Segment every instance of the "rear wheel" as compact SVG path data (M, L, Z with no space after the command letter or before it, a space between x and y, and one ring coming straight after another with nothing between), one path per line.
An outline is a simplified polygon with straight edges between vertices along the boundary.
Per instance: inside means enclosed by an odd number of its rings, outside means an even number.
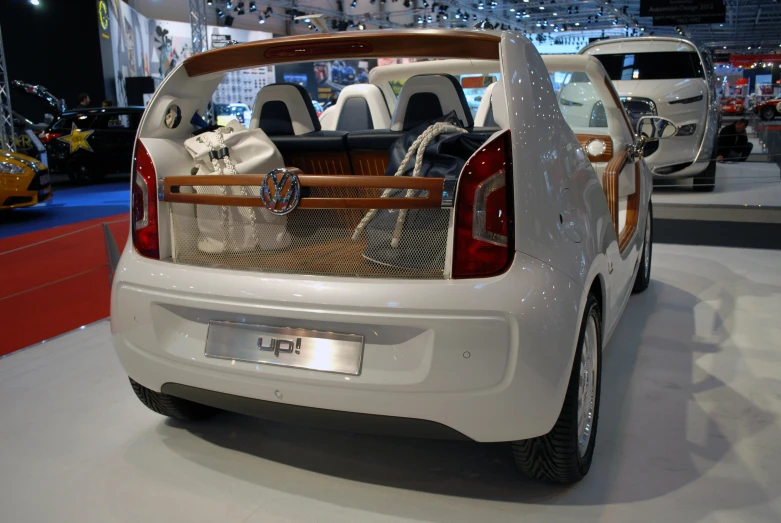
M773 106L766 106L766 107L761 108L760 115L763 120L773 120L776 114L776 108Z
M650 281L652 254L653 238L652 221L653 215L651 202L649 200L649 206L644 235L643 247L640 261L633 288L633 292L643 292L648 286Z
M129 378L132 387L139 400L147 407L151 410L159 414L183 421L190 421L206 419L218 413L219 409L189 401L166 394L153 391L143 386Z
M516 466L524 474L533 479L564 484L576 483L588 473L593 457L599 412L601 369L601 328L600 311L596 298L589 294L579 336L577 348L568 387L559 417L551 431L546 435L512 443Z

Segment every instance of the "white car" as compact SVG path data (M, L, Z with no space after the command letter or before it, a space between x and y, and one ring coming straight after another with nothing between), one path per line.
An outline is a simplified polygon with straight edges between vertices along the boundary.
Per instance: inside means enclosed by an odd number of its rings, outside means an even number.
M648 155L646 160L654 175L661 178L682 178L693 177L694 190L713 191L716 171L716 145L718 136L720 111L716 99L713 66L708 54L701 52L692 42L677 38L655 37L639 37L595 42L582 49L579 53L597 57L605 67L632 119L644 116L661 116L673 121L679 129L673 139L658 144L658 150Z
M632 292L649 286L652 253L651 178L629 120L599 61L585 56L542 56L520 32L434 31L364 32L278 38L227 47L189 57L163 81L150 103L139 129L133 168L132 236L123 253L113 282L111 324L116 351L139 399L157 413L185 420L204 418L222 409L293 422L340 429L512 443L518 468L532 478L571 483L587 474L593 457L599 412L602 348L610 339ZM192 176L193 158L182 146L196 129L183 123L170 129L162 122L173 103L187 122L206 105L227 69L301 61L290 49L315 61L354 57L360 49L366 59L397 55L401 48L411 58L446 58L376 67L369 81L385 94L392 116L387 129L322 131L305 92L289 84L269 85L260 90L245 144L260 143L256 152L277 162L275 171ZM385 176L392 154L420 133L473 144L475 152L443 177ZM603 126L578 129L563 118L548 72L575 72L589 80L605 108ZM500 80L488 86L474 120L456 75L485 74ZM664 122L646 119L644 132L652 137ZM228 153L228 145L208 153L218 160ZM391 88L401 80L405 84L397 99Z

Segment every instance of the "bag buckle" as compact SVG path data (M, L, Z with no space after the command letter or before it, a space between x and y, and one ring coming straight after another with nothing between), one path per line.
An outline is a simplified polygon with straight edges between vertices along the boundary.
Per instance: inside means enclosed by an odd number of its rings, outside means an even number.
M227 156L229 156L229 150L227 147L223 147L223 148L215 150L210 151L209 154L209 158L212 160L219 160Z

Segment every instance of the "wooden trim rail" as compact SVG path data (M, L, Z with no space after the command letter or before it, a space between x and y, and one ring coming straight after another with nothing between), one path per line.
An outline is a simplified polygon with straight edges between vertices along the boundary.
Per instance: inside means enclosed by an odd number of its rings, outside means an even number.
M296 209L426 209L441 208L444 178L421 178L405 177L309 174L298 176L302 188L309 187L344 189L410 189L428 191L425 196L407 197L316 197L302 196ZM163 179L163 201L173 203L183 203L205 205L261 207L264 206L258 196L217 195L179 192L181 187L248 186L261 187L266 177L265 173L264 174L169 176Z
M616 234L618 237L619 231L619 178L629 159L627 151L621 151L613 157L606 167L603 176L603 188L607 201Z
M624 229L619 232L619 177L629 161L629 154L625 151L620 151L606 166L603 176L603 187L618 241L619 250L622 254L630 243L637 229L639 214L641 186L640 167L639 163L634 164L635 192L627 197L627 217Z

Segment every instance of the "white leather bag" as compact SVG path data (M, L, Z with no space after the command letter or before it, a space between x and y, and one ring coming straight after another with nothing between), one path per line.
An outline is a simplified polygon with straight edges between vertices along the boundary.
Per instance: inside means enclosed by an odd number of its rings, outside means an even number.
M286 230L287 217L274 215L262 207L245 207L196 205L196 218L200 234L198 244L199 251L210 253L239 252L255 249L270 250L287 248L293 239ZM265 174L274 169L284 167L283 158L273 143L261 129L246 130L237 120L232 120L227 126L189 138L183 143L194 159L199 175ZM260 186L226 186L206 187L195 187L197 193L256 197L260 201Z

